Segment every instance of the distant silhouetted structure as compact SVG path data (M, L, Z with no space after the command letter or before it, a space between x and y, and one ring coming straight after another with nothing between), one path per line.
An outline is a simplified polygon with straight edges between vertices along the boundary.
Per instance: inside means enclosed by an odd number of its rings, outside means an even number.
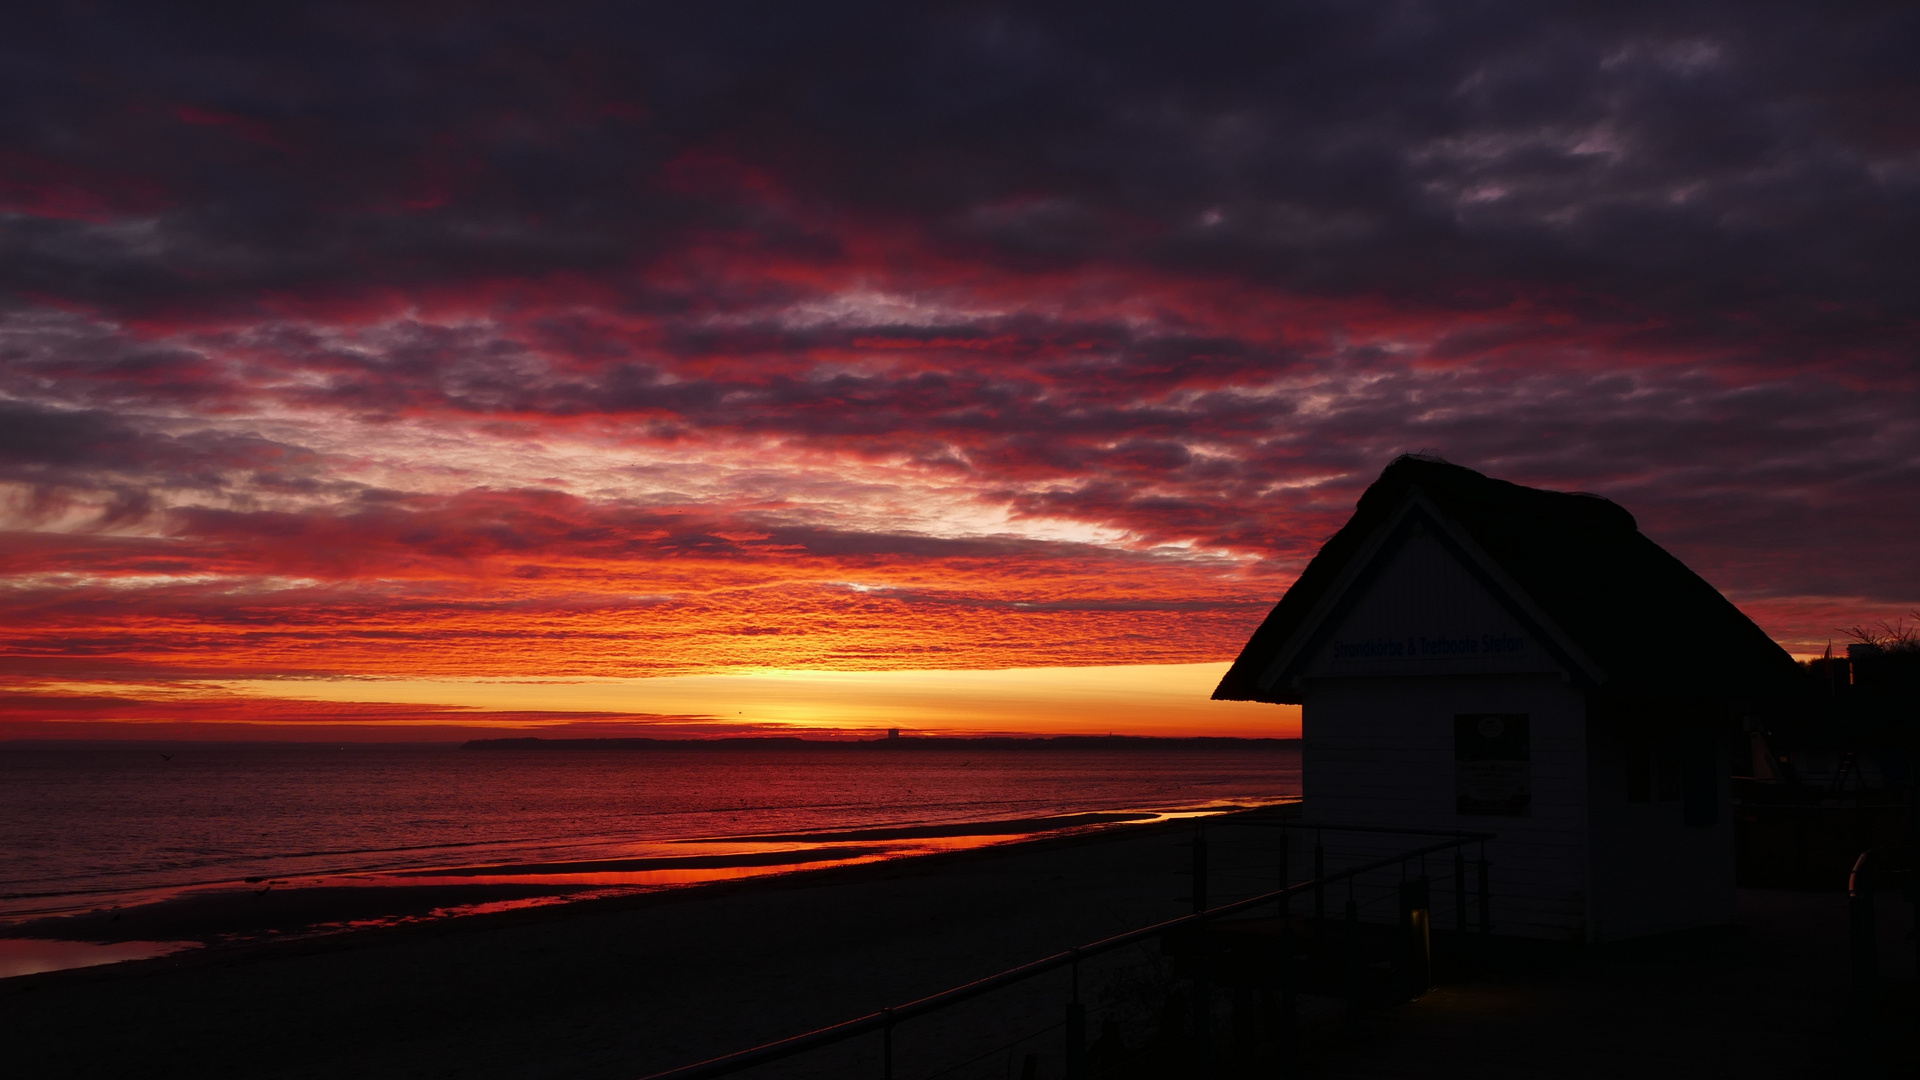
M1303 789L1308 819L1358 825L1491 831L1501 934L1594 942L1730 921L1735 898L1729 775L1743 718L1799 694L1803 683L1793 659L1715 589L1641 533L1629 512L1602 497L1526 488L1434 459L1409 456L1396 459L1362 496L1350 521L1324 546L1247 644L1213 697L1301 704L1303 711Z

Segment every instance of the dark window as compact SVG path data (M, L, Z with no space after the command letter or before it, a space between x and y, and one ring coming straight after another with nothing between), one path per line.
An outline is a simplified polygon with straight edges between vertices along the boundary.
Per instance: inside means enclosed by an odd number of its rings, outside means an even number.
M1703 826L1717 824L1719 805L1719 752L1710 732L1696 730L1660 731L1630 730L1622 734L1626 771L1626 794L1628 802L1681 802L1685 824Z
M1456 813L1464 815L1491 816L1531 816L1529 716L1525 714L1482 714L1457 714L1454 718L1456 758Z
M1719 796L1719 757L1714 739L1710 733L1702 731L1689 731L1679 739L1679 767L1682 795L1684 822L1690 826L1711 826L1718 822Z
M1623 737L1626 771L1627 802L1678 801L1682 798L1682 781L1679 752L1673 733L1630 730Z
M1658 797L1661 802L1679 801L1682 794L1682 785L1680 761L1675 737L1670 733L1664 733L1656 743L1654 766Z
M1638 803L1652 802L1654 779L1654 753L1651 739L1645 731L1628 731L1623 738L1626 772L1627 801Z

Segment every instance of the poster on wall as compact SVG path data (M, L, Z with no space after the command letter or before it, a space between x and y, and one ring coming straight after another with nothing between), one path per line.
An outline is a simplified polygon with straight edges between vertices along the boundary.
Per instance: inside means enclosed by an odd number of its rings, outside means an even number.
M1461 815L1523 817L1531 815L1530 749L1528 714L1477 713L1455 715L1456 813Z

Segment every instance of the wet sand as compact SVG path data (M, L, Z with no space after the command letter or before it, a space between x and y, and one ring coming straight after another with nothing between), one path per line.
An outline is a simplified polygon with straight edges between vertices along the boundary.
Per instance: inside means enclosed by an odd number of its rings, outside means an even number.
M750 850L541 862L506 862L339 875L324 879L264 878L184 889L170 896L79 912L0 922L0 941L19 938L101 943L150 942L229 944L270 936L336 932L342 928L404 923L464 912L538 906L597 896L614 897L702 883L744 879L836 864L854 864L987 847L1012 839L1061 837L1120 824L1152 822L1153 813L1091 812L1002 820L812 832L690 838L660 841L659 848L746 846Z
M237 947L0 981L9 1073L20 1076L271 1076L637 1077L910 1000L1070 946L1182 913L1185 822L1171 822L944 854L287 942ZM903 1076L927 1071L943 1049L1056 1022L1065 987L1047 985L995 997L968 1012L904 1027L898 1036ZM1123 993L1158 972L1159 957L1145 950L1086 973L1089 992ZM875 1039L780 1072L837 1076L878 1052Z

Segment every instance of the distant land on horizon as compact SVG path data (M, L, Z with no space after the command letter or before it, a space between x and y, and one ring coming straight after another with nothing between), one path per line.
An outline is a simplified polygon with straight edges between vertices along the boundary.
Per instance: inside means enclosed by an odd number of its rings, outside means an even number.
M915 736L902 736L896 738L848 739L808 739L798 736L743 736L671 739L639 737L598 737L564 738L521 737L474 739L462 743L462 749L491 750L543 750L568 749L623 750L678 749L744 750L772 748L832 749L845 748L941 749L946 748L1075 750L1094 749L1164 749L1170 745L1209 746L1274 749L1299 743L1299 738L1247 738L1223 736L1171 737L1137 736Z

